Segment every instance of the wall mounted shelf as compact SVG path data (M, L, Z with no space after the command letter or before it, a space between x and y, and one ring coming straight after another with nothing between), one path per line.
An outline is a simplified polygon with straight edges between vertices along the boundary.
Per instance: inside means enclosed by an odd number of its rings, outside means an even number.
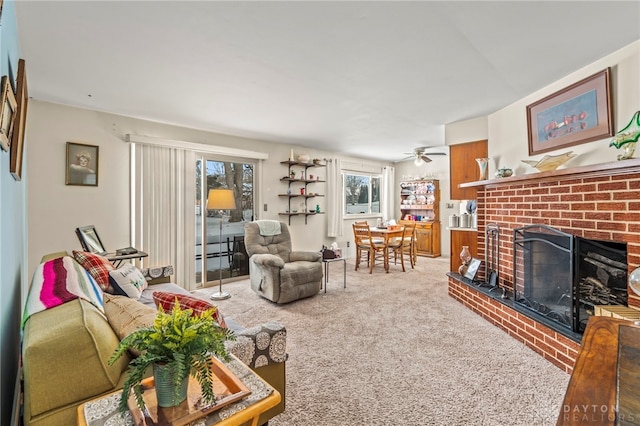
M322 164L310 162L301 162L292 160L280 161L281 165L286 165L288 170L287 175L279 180L288 184L288 192L284 194L278 194L279 197L283 197L287 199L287 208L285 212L280 212L279 216L288 216L289 225L291 225L291 216L305 216L305 224L307 224L307 217L322 214L325 212L319 212L314 209L310 209L307 204L307 199L318 197L324 197L324 195L312 192L310 194L308 185L316 183L324 183L325 181L318 178L308 178L313 175L308 173L309 169L315 168L326 167L326 164ZM299 197L305 201L301 205L299 211L292 211L297 209L291 207L291 199ZM305 185L297 190L294 190L290 187L295 183ZM305 193L300 193L301 189ZM303 177L296 177L296 175L301 176Z

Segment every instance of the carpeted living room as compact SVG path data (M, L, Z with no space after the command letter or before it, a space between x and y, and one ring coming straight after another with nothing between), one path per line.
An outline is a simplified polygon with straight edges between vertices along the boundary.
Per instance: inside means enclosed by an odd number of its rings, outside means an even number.
M536 353L447 295L447 273L450 265L447 258L419 258L415 268L402 273L399 265L392 265L388 275L379 265L371 275L366 268L355 271L351 261L347 269L347 287L343 288L341 267L331 270L326 292L285 305L274 304L251 290L247 279L223 285L232 298L215 302L223 314L243 324L254 325L266 321L276 321L287 325L287 409L268 423L275 425L380 425L403 424L438 425L553 425L557 419L569 376ZM198 290L194 293L205 299L216 289Z
M126 1L0 0L0 424L11 426L195 425L199 426L468 425L499 426L639 425L640 377L640 162L636 148L640 133L640 1L268 1L166 0Z

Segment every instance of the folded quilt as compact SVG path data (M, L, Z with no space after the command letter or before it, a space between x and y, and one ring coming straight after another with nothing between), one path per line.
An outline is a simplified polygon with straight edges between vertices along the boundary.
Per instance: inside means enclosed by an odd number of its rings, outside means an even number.
M68 255L41 263L36 269L33 276L23 314L22 328L30 316L38 312L58 306L72 300L79 298L85 299L103 311L103 296L102 291L91 275L77 262Z
M275 220L258 220L254 222L256 222L259 228L259 232L261 236L272 236L281 234L281 229L280 222Z

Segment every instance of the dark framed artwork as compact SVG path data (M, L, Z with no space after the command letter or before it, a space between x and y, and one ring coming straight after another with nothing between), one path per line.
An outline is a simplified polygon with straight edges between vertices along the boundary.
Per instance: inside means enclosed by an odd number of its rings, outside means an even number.
M529 145L529 155L534 155L569 146L580 144L613 136L613 132L610 83L610 69L608 68L577 82L526 107Z
M10 151L10 172L15 180L20 181L22 172L23 151L28 101L28 95L26 73L26 65L24 59L19 59L18 66L16 90L16 97L17 105L14 123L14 128L12 133Z
M98 186L99 146L71 142L67 142L66 147L66 185L93 186Z
M7 76L3 76L0 85L1 85L0 110L0 145L4 151L8 151L10 146L11 138L15 116L16 107L17 107L15 96L13 89Z
M100 238L94 225L85 226L76 228L76 234L79 240L84 251L98 254L103 255L107 254L107 251L104 246Z

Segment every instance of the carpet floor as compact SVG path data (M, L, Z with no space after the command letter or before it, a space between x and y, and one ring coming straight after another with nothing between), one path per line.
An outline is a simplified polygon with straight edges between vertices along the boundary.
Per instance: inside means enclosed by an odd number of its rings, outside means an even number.
M391 265L391 273L387 274L378 266L370 276L366 268L356 272L347 259L347 289L342 288L342 263L332 263L327 293L284 305L277 305L259 296L251 290L248 280L222 284L233 297L216 303L223 314L246 326L277 320L287 327L287 387L285 412L270 421L271 426L332 425L441 425L542 426L555 424L569 379L568 375L528 348L448 296L446 274L450 265L447 258L419 258L416 269L402 273L400 266ZM206 299L217 287L195 291Z

